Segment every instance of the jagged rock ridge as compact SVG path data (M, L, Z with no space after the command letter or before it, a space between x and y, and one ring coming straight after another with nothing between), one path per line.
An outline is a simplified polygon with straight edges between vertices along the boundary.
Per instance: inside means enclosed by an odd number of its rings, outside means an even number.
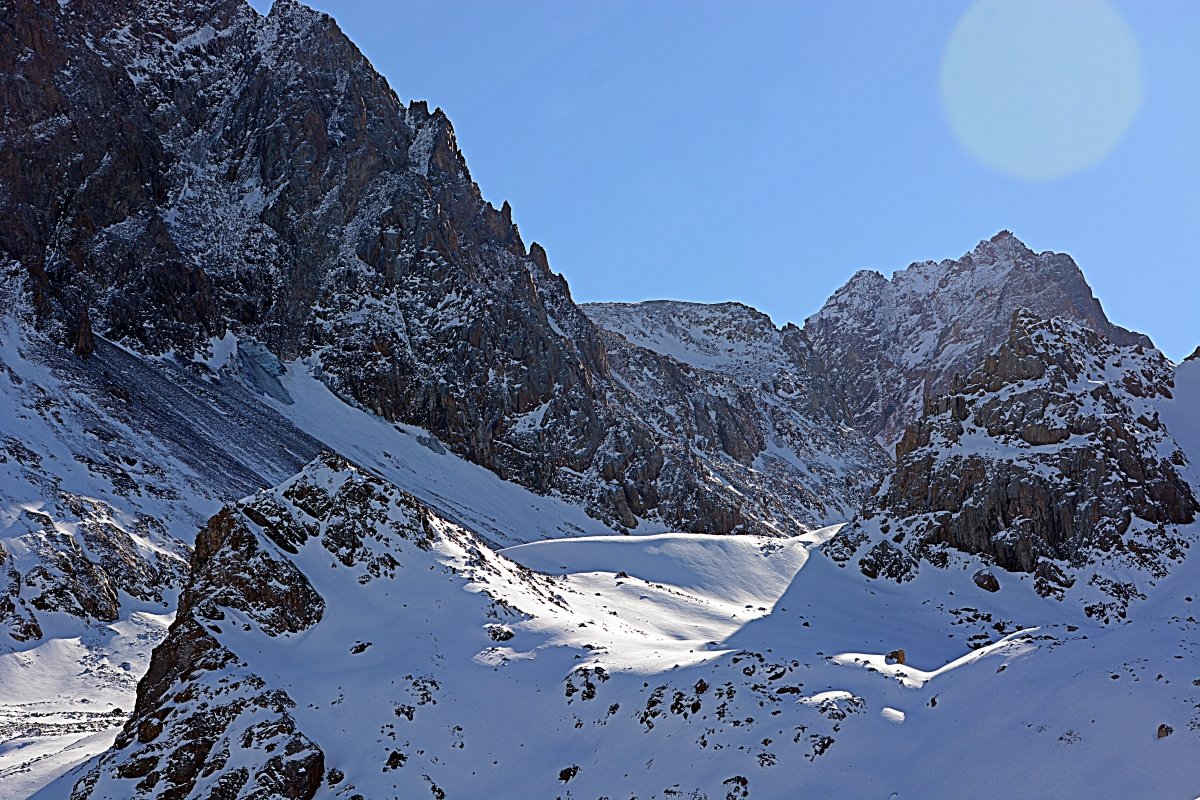
M875 271L860 271L830 298L821 310L806 321L803 328L815 356L827 371L828 381L854 424L889 447L899 439L906 425L919 417L926 398L947 392L956 375L966 375L1007 337L1012 313L1023 307L1044 318L1057 317L1072 320L1120 344L1151 346L1150 339L1110 323L1074 261L1066 253L1035 253L1005 230L959 259L918 263L896 272L890 280Z
M331 19L292 0L281 0L262 18L241 0L128 5L81 1L61 4L6 0L0 51L4 131L0 175L0 252L20 272L44 324L83 355L93 350L96 333L145 353L203 354L229 331L262 344L284 361L300 358L340 396L378 415L429 429L457 453L525 486L584 502L597 516L632 529L645 520L676 528L722 532L773 530L773 515L720 481L686 443L643 423L627 390L612 378L603 337L572 302L565 280L551 271L543 248L524 244L507 207L493 208L472 180L446 115L418 101L404 105ZM757 434L748 428L725 437L753 442ZM725 426L741 429L748 421L730 413Z
M910 580L924 562L946 566L947 548L976 555L1007 571L1035 573L1040 593L1060 596L1079 580L1104 599L1088 599L1089 615L1124 617L1126 606L1183 559L1189 543L1178 527L1193 522L1199 505L1183 474L1190 463L1160 419L1157 403L1171 396L1174 366L1158 351L1140 344L1121 346L1069 320L1043 320L1024 309L1014 314L1007 340L970 375L956 380L948 393L927 402L922 417L907 428L897 448L897 466L860 518L842 532L831 549L843 562L853 558L866 575Z
M766 705L805 721L789 748L814 759L831 745L829 733L863 704L849 693L797 704L799 662L784 662L759 652L724 653L717 665L693 654L697 641L673 644L638 619L618 620L586 583L534 573L492 550L472 532L447 522L411 496L327 453L286 482L221 510L200 534L176 621L139 686L137 705L113 748L76 780L72 798L372 797L413 793L477 793L483 785L498 796L554 795L564 782L581 789L680 781L673 758L643 775L617 776L620 751L596 749L595 742L614 736L667 746L671 735L687 734L681 756L703 767L687 780L708 791L745 789L747 779L733 770L777 759L735 744L762 740L749 715ZM625 575L633 597L686 598L700 613L729 616L730 604ZM765 565L803 563L803 547L793 542L756 556ZM669 660L694 667L687 675L646 677L646 666ZM703 724L700 709L722 721ZM706 751L710 744L724 752L719 760ZM529 723L512 729L516 715ZM557 750L562 765L546 755Z

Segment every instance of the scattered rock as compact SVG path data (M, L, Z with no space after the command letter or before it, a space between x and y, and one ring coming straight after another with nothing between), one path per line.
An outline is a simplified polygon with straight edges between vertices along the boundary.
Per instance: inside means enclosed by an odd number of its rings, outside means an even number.
M974 574L973 579L974 583L980 588L989 592L997 592L1000 588L999 582L995 575L989 570L985 569L980 569Z

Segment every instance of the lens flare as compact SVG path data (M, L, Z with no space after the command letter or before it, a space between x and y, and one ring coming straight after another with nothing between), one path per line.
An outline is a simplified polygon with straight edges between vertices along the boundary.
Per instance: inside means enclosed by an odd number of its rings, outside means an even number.
M991 167L1026 180L1050 180L1076 173L1100 162L1119 144L1135 117L1142 100L1142 67L1138 44L1124 20L1107 0L976 0L957 23L945 51L940 72L940 98L951 126L965 149Z

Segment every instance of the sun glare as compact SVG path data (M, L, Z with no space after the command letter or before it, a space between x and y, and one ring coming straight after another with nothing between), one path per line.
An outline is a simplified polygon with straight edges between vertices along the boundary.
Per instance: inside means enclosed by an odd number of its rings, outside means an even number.
M1100 162L1117 146L1135 117L1142 99L1142 72L1139 48L1127 24L1107 0L977 0L965 13L951 35L941 64L940 89L945 114L964 148L989 166L1025 180L1049 180L1073 174Z

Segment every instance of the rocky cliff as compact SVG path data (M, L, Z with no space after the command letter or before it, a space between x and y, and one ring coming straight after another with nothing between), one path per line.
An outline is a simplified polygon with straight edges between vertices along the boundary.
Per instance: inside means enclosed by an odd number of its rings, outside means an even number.
M459 454L535 491L571 497L610 523L636 528L644 519L683 529L725 532L771 529L774 523L747 499L713 481L686 444L641 421L626 388L612 377L603 336L572 302L566 282L551 271L543 248L523 242L507 207L492 207L472 180L446 115L418 101L405 105L330 19L291 0L281 0L262 18L241 0L128 5L83 1L60 4L5 0L0 41L0 106L5 116L0 170L0 252L21 275L44 326L83 356L92 351L97 334L144 353L204 354L230 330L286 361L300 359L342 398L383 417L428 429Z
M1140 343L1122 346L1073 322L1060 319L1044 320L1025 310L1014 313L1007 338L973 373L952 383L950 391L927 402L920 419L908 427L898 445L896 467L859 519L842 531L830 550L842 561L853 560L867 576L909 581L925 563L946 567L952 550L981 557L983 563L1016 573L1033 573L1038 593L1059 596L1077 584L1088 588L1088 613L1100 617L1124 617L1126 606L1183 560L1188 544L1178 528L1194 521L1198 506L1192 488L1182 476L1190 463L1161 420L1157 405L1172 395L1174 367L1161 353Z
M804 330L813 352L824 368L835 396L841 398L851 422L890 448L898 441L906 426L920 415L925 399L947 392L956 376L970 373L981 359L1007 338L1012 314L1023 307L1044 318L1059 317L1077 322L1119 344L1151 344L1144 335L1130 332L1110 323L1071 256L1052 252L1034 253L1007 230L984 242L960 259L917 263L895 273L890 280L877 272L860 271L805 322Z
M851 427L799 329L792 324L778 329L767 315L739 303L702 304L673 301L583 304L583 310L603 331L612 371L627 388L642 417L702 455L706 469L750 498L780 532L837 523L853 516L888 464L886 454L876 443Z

